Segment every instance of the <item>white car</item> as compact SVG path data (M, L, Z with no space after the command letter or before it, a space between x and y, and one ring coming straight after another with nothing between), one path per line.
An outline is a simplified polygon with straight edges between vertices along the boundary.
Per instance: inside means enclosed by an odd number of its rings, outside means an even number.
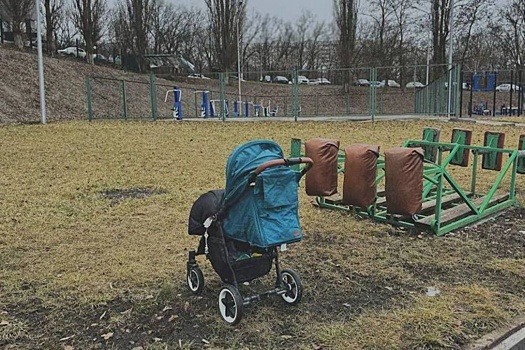
M205 79L210 79L210 78L198 73L195 73L188 75L188 78L192 78Z
M275 76L273 80L274 83L288 84L289 82L289 81L286 77L282 76Z
M405 87L408 88L421 88L425 86L423 83L416 81L411 82L407 83Z
M329 85L332 83L326 78L318 78L317 81L318 85Z
M307 77L300 75L298 77L298 83L301 84L308 84L310 80Z
M401 85L394 80L384 80L382 82L384 87L385 86L399 88L400 86Z
M86 56L86 52L84 49L75 47L67 47L67 48L56 51L60 54L69 55L71 55L76 57L85 58Z
M520 91L520 87L514 84L504 83L505 84L501 84L496 87L496 91L500 92L504 92L511 91L512 88L512 91Z

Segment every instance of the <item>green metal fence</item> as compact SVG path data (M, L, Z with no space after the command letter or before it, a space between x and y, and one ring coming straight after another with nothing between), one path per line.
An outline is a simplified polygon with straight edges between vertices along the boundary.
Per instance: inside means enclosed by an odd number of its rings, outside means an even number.
M235 118L286 118L296 120L308 117L353 117L373 120L377 117L392 115L448 115L456 115L460 102L461 70L458 65L443 75L443 67L414 66L410 68L386 67L336 69L245 72L241 77L240 87L236 74L228 72L212 74L198 79L185 76L160 77L151 74L132 79L118 79L113 77L91 76L86 79L87 112L89 120L102 119L143 119L152 120L173 118L174 90L181 90L181 105L183 118L212 118L224 120ZM417 82L430 76L438 76L427 85ZM449 78L453 89L448 90ZM207 100L202 96L206 92ZM410 76L405 75L410 71Z
M455 115L459 116L459 109L462 85L461 80L461 70L459 65L457 65L452 68L426 86L417 91L415 97L415 111L417 114L438 115ZM453 87L449 90L449 85Z

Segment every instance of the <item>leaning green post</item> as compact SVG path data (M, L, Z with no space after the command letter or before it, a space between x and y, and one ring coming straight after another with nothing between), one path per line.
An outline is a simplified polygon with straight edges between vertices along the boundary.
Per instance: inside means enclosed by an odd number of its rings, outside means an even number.
M156 80L155 76L152 72L150 75L150 82L149 80L150 85L150 89L151 109L151 116L153 121L156 121L157 117L157 111L156 90Z
M93 117L92 102L92 90L91 77L88 76L86 80L87 103L88 115L88 120L91 121L92 121Z
M291 146L290 153L291 158L294 158L301 157L301 151L302 149L301 140L302 139L292 138L291 142ZM295 165L294 164L293 169L298 171L300 167L298 166L300 165Z
M122 80L122 94L123 110L123 114L124 120L127 120L127 106L126 87L126 81L124 80Z

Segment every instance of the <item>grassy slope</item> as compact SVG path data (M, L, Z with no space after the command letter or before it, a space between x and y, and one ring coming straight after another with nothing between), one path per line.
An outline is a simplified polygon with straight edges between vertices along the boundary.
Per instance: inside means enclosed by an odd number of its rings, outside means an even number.
M203 264L207 286L201 298L190 296L185 287L186 250L196 248L197 239L186 234L187 215L194 200L205 191L224 186L224 168L227 156L238 143L257 138L273 138L288 151L291 136L307 139L319 136L340 139L343 146L358 142L377 142L383 150L401 144L405 138L419 138L424 125L442 128L441 140L449 140L452 127L474 128L474 144L480 144L485 126L426 122L337 123L169 123L71 122L38 126L7 126L0 128L0 233L0 327L0 345L11 345L15 348L57 348L63 344L81 348L128 348L139 345L151 348L201 348L204 338L212 348L274 348L331 349L454 348L497 327L525 309L524 273L524 238L520 235L524 222L504 223L505 232L494 236L482 228L437 239L428 235L422 238L346 214L316 209L301 189L300 212L306 239L283 256L284 265L298 269L305 283L305 299L297 308L284 308L276 297L249 307L239 328L225 327L216 312L216 296L221 283L207 262ZM104 191L119 188L154 188L166 192L148 198L117 201L104 198ZM509 127L490 127L507 133L507 147L514 148L519 130ZM434 299L425 296L427 286L437 286L442 294ZM519 199L523 199L524 178L518 178ZM480 186L487 187L491 181L487 175Z

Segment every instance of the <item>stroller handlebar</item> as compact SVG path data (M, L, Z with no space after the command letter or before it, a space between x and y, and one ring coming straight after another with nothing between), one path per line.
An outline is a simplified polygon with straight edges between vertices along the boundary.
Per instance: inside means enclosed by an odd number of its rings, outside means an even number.
M283 165L287 166L291 166L301 164L307 164L301 171L301 177L309 170L310 170L313 165L313 160L308 157L296 157L298 158L293 158L279 159L268 161L258 166L253 173L255 177L265 170L271 167Z

